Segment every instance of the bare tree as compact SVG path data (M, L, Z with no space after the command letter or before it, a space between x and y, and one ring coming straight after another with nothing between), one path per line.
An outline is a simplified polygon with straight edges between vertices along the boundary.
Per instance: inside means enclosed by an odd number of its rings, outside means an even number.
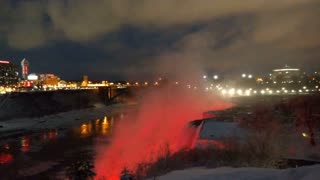
M294 99L293 105L295 117L295 122L296 128L301 128L306 130L307 132L308 133L303 135L309 138L309 144L313 146L317 145L316 144L315 137L315 132L317 129L319 117L318 118L317 113L319 113L319 104L318 97L314 96L316 97L303 97L296 99Z

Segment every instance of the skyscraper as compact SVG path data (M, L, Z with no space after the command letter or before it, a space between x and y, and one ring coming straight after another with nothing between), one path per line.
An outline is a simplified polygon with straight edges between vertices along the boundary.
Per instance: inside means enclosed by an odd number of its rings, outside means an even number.
M22 73L22 78L25 80L27 80L27 78L29 71L29 61L25 58L21 61Z

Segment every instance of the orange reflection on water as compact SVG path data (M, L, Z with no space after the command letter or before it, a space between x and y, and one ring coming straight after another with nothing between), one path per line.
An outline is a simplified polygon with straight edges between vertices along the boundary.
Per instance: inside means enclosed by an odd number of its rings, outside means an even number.
M100 120L98 118L95 123L95 132L99 132L100 128Z
M104 135L108 134L109 123L107 117L108 116L105 116L103 121L101 130L101 134Z
M114 117L111 117L110 124L111 128L113 126L114 122Z
M12 154L6 153L0 153L0 164L5 164L10 163L13 159L13 158Z
M103 123L101 124L108 124L108 119L106 115L103 120Z
M88 135L88 128L87 124L82 124L81 129L81 135L84 136Z
M86 124L82 124L80 128L81 137L86 137L93 134L97 134L106 135L110 133L109 131L112 124L113 118L109 121L107 116L106 116L102 119L98 119L94 121L90 121L92 122Z
M21 139L21 151L26 152L30 150L30 138L26 136L23 136Z
M87 123L88 130L88 134L90 134L91 136L92 132L92 124L90 122L88 125Z

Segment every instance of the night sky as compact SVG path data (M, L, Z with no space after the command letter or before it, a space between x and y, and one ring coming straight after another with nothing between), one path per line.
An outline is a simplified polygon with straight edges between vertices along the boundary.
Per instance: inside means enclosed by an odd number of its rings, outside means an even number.
M27 0L0 0L0 59L8 59L18 63L25 57L30 61L31 72L42 73L54 73L67 80L80 80L84 74L88 74L90 79L99 80L105 79L116 80L139 80L150 79L162 75L176 78L191 75L198 76L203 73L210 72L226 74L236 74L246 72L257 74L267 73L274 68L282 67L286 64L309 71L320 70L320 0Z

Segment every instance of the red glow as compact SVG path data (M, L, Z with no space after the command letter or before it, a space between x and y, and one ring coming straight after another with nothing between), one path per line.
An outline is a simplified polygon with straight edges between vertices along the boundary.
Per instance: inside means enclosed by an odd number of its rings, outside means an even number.
M9 144L5 144L4 147L5 149L9 150L10 149L10 145Z
M0 164L8 164L9 163L13 160L13 156L11 154L7 153L0 153Z
M142 162L152 162L155 158L159 156L159 152L164 150L164 147L167 143L170 152L174 153L183 148L192 148L196 131L186 126L189 121L202 118L202 113L209 110L214 110L223 109L231 106L230 103L223 102L216 97L208 97L208 94L202 94L195 92L174 89L162 88L148 95L146 95L142 103L136 116L130 115L119 122L116 127L114 136L111 144L107 148L97 143L97 155L95 165L98 179L103 177L109 180L118 180L121 171L125 166L131 170L135 170L137 163Z
M58 133L55 131L50 131L52 132L48 132L48 137L49 139L53 139L57 137Z
M0 64L10 64L10 62L8 61L0 60Z
M24 87L31 87L33 84L31 81L24 81Z
M24 70L22 70L24 75L27 75L29 70L28 71L28 67L29 66L25 65L21 68Z

